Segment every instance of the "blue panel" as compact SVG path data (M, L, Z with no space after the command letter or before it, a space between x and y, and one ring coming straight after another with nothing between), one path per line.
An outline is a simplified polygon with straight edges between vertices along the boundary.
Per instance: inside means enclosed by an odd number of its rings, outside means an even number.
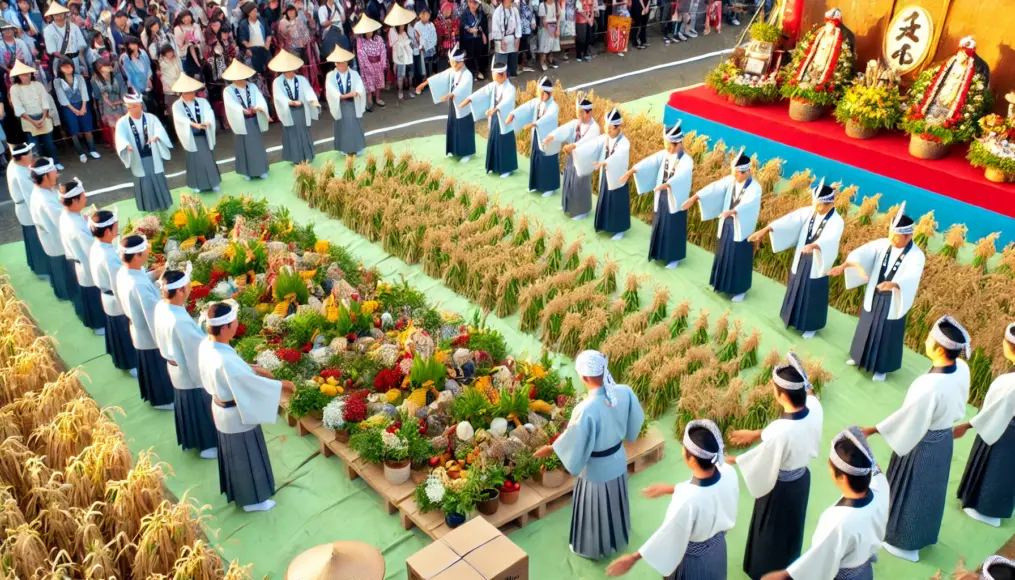
M846 186L855 185L859 188L858 198L883 193L880 206L882 212L904 200L907 204L907 213L915 218L933 210L941 232L956 223L965 224L969 229L968 239L973 242L993 232L1000 232L999 248L1015 241L1015 219L883 176L805 151L716 122L684 112L667 105L662 120L668 127L681 118L683 132L694 131L706 135L714 142L720 138L733 147L746 146L748 156L755 153L762 162L777 157L785 160L784 175L788 177L796 172L810 169L817 176L824 176L827 184L842 181Z

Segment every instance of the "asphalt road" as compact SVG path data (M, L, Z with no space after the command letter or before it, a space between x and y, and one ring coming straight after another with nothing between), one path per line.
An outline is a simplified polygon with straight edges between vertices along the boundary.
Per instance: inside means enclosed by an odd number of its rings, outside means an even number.
M721 57L713 54L734 47L742 28L726 26L722 35L701 36L689 42L667 45L663 43L659 28L655 26L649 32L650 47L643 50L633 50L624 57L600 52L591 62L560 61L560 66L545 73L568 88L590 90L618 102L624 102L702 82L707 72L717 65ZM369 145L443 133L444 121L416 122L420 119L446 114L446 109L435 105L426 93L411 100L398 101L396 94L390 91L381 95L387 105L363 116L363 125ZM81 164L69 144L60 153L65 169L62 176L81 178L88 192L128 185L95 196L94 202L103 205L133 197L130 172L119 162L112 148L102 145L97 146L102 158ZM21 232L14 214L14 207L7 194L5 180L0 180L0 244L20 240ZM326 110L311 129L314 140L331 139L333 122ZM232 139L221 129L216 159L232 158ZM166 168L167 175L185 170L185 156L177 146ZM273 122L263 139L268 148L280 145L282 126ZM522 73L515 82L519 85L538 79L543 73L537 67L535 72ZM169 178L170 188L185 186L183 175ZM333 144L329 141L316 145L318 153L331 150ZM281 161L281 151L269 152L269 163ZM219 164L223 172L233 171L233 163Z

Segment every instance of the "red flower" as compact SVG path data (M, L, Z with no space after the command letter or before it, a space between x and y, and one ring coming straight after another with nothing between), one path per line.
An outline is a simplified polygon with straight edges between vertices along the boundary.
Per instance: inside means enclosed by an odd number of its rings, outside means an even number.
M376 391L382 393L398 388L402 380L401 373L395 369L382 369L378 372L373 381L373 386Z
M357 293L355 293L351 295L351 299L356 302L358 302L360 298L360 295Z
M297 350L289 348L282 348L275 351L276 356L284 362L290 364L297 364L303 355Z
M246 324L240 323L239 322L235 336L237 338L241 338L246 335L247 329Z
M353 341L357 340L357 335L354 333L350 333L346 335L346 339L350 342L355 342Z
M268 344L271 345L278 345L282 344L282 338L279 336L274 336L270 338L269 337Z
M537 396L537 389L535 385L533 385L530 389L528 393L528 398L531 400L535 400Z
M386 428L386 432L392 434L396 433L399 429L399 427L394 424L392 424Z
M207 285L200 285L192 288L190 299L195 302L207 298L210 294L211 286Z
M551 446L559 438L561 434L559 433L556 434L550 438L549 443Z
M228 276L228 272L220 270L213 269L210 274L208 287L212 287L220 281Z
M310 342L306 342L300 349L300 351L304 353L308 353L312 350L313 346L314 345Z
M467 347L472 337L468 334L462 334L455 338L452 342L452 346L459 347Z
M326 369L320 372L320 376L325 379L334 378L338 381L341 377L342 370L338 369Z
M406 323L404 319L400 318L395 324L395 328L400 331L401 330L406 326Z
M363 399L355 397L350 397L346 402L344 409L343 415L346 422L357 423L365 420L367 411L366 403Z

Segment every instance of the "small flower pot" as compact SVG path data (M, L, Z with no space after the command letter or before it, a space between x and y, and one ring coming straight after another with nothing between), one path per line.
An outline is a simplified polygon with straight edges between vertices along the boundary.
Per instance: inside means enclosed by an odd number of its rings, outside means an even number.
M1006 173L999 169L992 167L987 167L985 170L985 178L992 182L999 183L1005 183L1015 181L1015 174Z
M880 129L874 128L868 128L857 122L851 119L846 122L845 129L847 136L855 139L866 140L872 139L878 135Z
M800 122L813 122L818 120L823 117L826 112L826 107L815 105L807 101L792 98L789 109L789 115L791 119Z
M751 107L755 105L754 99L744 96L733 96L728 99L731 103L737 106L744 107Z
M512 491L506 491L500 490L500 502L509 505L516 503L520 494L520 490Z
M334 431L336 437L336 441L344 444L348 442L350 438L350 434L348 429L340 429Z
M556 470L541 472L541 480L540 482L543 487L550 488L555 488L559 487L564 483L565 475L564 471L560 469L554 469Z
M446 513L445 516L445 521L449 528L453 529L458 527L465 523L466 519L466 515L454 513Z
M924 139L919 135L913 134L910 139L909 152L914 157L927 160L936 160L944 158L949 154L951 146L934 141Z
M408 481L411 475L411 465L410 460L406 459L401 461L384 461L383 469L385 477L389 483L396 485L400 485Z
M487 516L495 514L499 508L500 502L500 493L497 489L491 488L483 491L486 498L478 504L477 508L480 513Z

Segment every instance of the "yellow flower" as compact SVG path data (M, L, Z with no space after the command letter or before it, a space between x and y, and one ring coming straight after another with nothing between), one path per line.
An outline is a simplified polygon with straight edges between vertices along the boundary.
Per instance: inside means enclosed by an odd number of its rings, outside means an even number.
M234 258L236 254L235 244L230 244L226 249L224 253L225 257L230 260Z
M529 380L530 382L536 380L542 379L548 375L547 371L539 364L535 364L530 367L529 372L530 375Z
M315 244L313 249L315 253L325 254L329 252L330 246L329 242L326 240L318 240Z
M444 364L447 359L447 351L442 350L438 350L434 353L433 357L435 361Z
M370 300L363 303L361 307L361 313L368 315L373 313L379 308L379 302L372 300Z
M197 237L192 237L185 240L180 245L180 250L189 250L195 247L198 240Z
M386 398L389 403L396 405L400 402L401 396L401 391L395 389L391 389L386 392Z
M301 270L300 275L302 279L307 280L313 279L316 275L317 269L312 270L302 271Z
M173 214L173 225L179 228L186 226L188 222L187 216L183 210L179 210Z
M429 389L434 387L434 381L430 380L427 381L422 384L422 389L428 390Z

